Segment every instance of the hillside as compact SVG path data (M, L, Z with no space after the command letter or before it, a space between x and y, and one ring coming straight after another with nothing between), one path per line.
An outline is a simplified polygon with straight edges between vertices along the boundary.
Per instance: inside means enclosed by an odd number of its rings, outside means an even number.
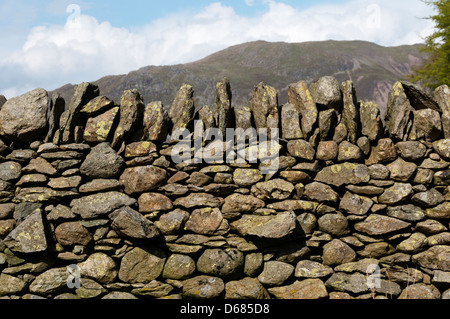
M420 45L392 47L384 47L364 41L335 41L292 43L272 43L259 41L233 46L192 63L169 66L148 66L125 75L107 76L93 82L100 87L101 93L119 102L122 92L127 89L137 88L143 96L146 103L159 100L169 108L175 93L174 88L179 87L185 82L194 86L197 109L206 104L212 105L215 97L215 83L226 76L230 79L233 93L233 105L247 104L248 95L254 85L262 81L275 87L279 94L279 103L284 104L287 99L287 88L290 83L305 80L309 83L324 75L334 75L339 81L352 80L358 89L358 99L368 99L376 101L384 113L389 89L395 81L410 73L413 66L423 62L424 54L419 51ZM58 90L68 101L73 91L73 85L66 85Z

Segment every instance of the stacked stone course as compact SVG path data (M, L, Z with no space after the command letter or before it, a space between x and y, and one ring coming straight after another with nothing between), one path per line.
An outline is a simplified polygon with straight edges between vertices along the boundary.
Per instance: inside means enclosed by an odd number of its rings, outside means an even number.
M69 105L56 93L50 98L45 90L38 89L9 100L0 97L0 298L95 298L116 299L155 298L305 299L384 298L450 298L450 93L448 86L440 86L431 96L409 82L398 82L392 87L384 120L377 105L369 101L358 101L352 81L339 84L333 77L323 77L309 86L303 81L289 85L289 102L280 106L275 88L263 83L257 84L251 93L248 106L232 106L231 85L227 79L217 84L215 106L206 106L195 112L194 88L183 84L168 112L158 100L145 104L137 90L125 91L119 104L101 95L97 86L87 83L78 85ZM215 127L224 134L227 128L279 129L279 166L276 172L264 174L265 161L228 162L224 160L175 162L171 154L177 144L176 130L203 131ZM222 142L203 139L199 142L206 148ZM236 148L232 141L222 141L228 148ZM194 156L193 142L185 151Z

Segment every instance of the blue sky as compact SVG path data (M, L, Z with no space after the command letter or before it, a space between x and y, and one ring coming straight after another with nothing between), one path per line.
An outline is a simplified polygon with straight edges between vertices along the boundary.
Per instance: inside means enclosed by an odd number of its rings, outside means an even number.
M147 65L167 65L195 61L217 51L233 45L256 40L294 42L333 40L365 40L388 46L419 43L433 30L432 22L423 18L434 12L420 0L301 0L235 0L219 1L201 0L185 1L177 0L155 1L132 0L126 1L112 0L0 0L0 93L9 98L39 87L52 90L67 83L76 83L95 80L105 75L126 73Z

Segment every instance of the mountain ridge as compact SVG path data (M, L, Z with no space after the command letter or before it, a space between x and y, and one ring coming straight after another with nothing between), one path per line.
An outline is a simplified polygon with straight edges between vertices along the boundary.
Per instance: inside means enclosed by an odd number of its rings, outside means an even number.
M280 106L287 102L287 88L289 84L302 80L309 84L321 77L327 75L335 76L339 81L352 80L358 89L357 94L359 100L373 100L379 105L383 115L387 102L387 94L394 83L411 73L413 67L423 64L426 57L420 50L421 44L386 47L364 41L330 41L294 43L256 41L232 46L190 63L165 66L146 66L127 74L106 76L92 82L99 86L101 94L111 97L117 104L123 91L129 89L138 89L147 104L153 101L162 101L165 107L169 108L174 98L174 88L179 88L184 82L194 86L196 107L198 109L205 105L213 106L215 97L215 83L226 77L230 80L233 93L233 105L247 105L248 95L256 83L263 82L277 88ZM57 90L66 100L70 100L74 85L67 84Z

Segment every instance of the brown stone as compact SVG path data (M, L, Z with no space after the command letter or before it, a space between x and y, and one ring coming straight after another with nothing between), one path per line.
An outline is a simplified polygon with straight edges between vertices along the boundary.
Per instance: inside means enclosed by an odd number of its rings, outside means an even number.
M93 242L93 238L90 232L86 228L82 226L80 222L68 222L60 224L55 230L55 235L59 243L64 246L82 245L87 246Z
M123 173L120 177L120 182L124 185L124 189L127 194L140 193L144 192L151 191L161 186L166 182L168 178L168 174L164 169L149 165L147 166L142 166L129 168L125 169Z
M139 197L138 202L139 208L139 212L144 213L148 213L156 211L167 211L172 209L173 207L172 201L166 196L158 193L144 193Z
M405 222L395 218L380 215L376 214L373 214L368 217L362 222L355 224L355 230L366 233L369 235L383 235L389 233L398 231L406 228L410 226L410 223Z

